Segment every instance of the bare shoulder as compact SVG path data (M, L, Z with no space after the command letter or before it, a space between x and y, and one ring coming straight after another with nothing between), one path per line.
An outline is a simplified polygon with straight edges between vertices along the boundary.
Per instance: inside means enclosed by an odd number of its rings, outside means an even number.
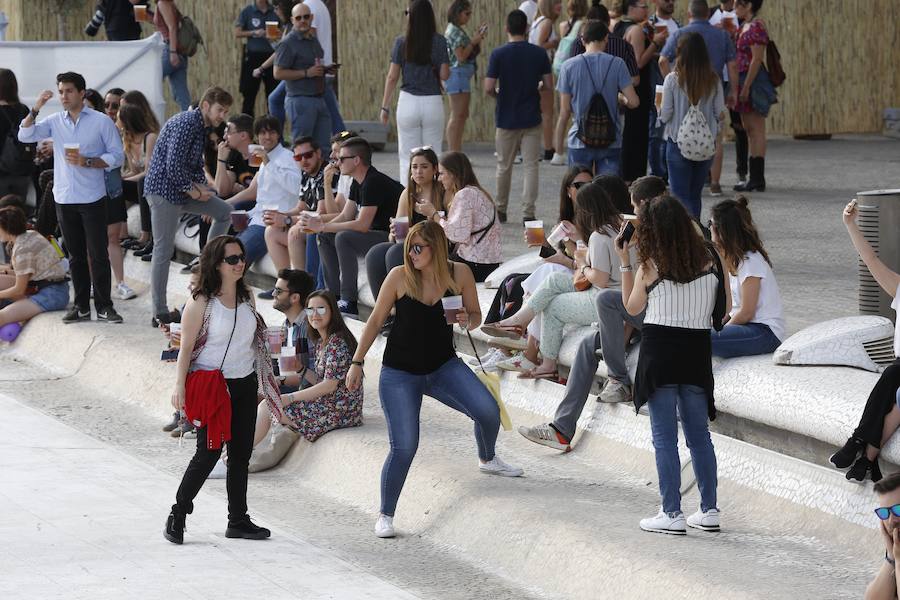
M474 276L469 266L463 263L451 261L453 268L453 277L455 281L464 286L467 285L475 286Z

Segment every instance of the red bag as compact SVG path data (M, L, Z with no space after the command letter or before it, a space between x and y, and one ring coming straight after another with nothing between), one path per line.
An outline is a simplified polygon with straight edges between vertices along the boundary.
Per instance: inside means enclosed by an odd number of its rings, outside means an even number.
M207 427L207 449L211 450L220 449L223 443L231 440L231 419L232 415L230 395L222 370L216 370L199 370L188 373L185 385L185 415L196 427Z

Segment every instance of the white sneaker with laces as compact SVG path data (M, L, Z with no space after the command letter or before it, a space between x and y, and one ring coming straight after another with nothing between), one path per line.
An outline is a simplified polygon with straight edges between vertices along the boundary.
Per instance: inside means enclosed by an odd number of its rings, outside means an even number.
M137 295L125 282L121 282L116 285L116 295L119 299L124 300L134 299Z
M524 474L524 469L510 465L506 463L495 454L494 458L490 461L485 463L479 463L479 470L483 473L508 477L518 477Z
M525 357L524 354L518 354L503 359L497 362L495 366L499 369L509 371L526 372L539 366Z
M567 164L567 157L564 155L558 153L554 153L552 158L549 164L556 166L563 166Z
M390 538L395 537L395 532L393 524L393 517L382 514L380 514L376 522L374 529L375 535L380 538Z
M681 511L670 513L666 513L660 509L659 513L654 517L642 519L639 524L641 529L648 532L662 533L673 535L686 535L685 518Z
M720 531L720 518L721 514L719 510L714 508L704 512L699 507L697 511L686 519L687 526L705 531L711 531L716 532Z

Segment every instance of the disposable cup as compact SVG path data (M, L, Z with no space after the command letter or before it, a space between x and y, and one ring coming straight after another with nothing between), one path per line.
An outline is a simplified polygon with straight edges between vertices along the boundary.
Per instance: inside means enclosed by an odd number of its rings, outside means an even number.
M265 21L266 29L266 34L268 39L272 40L276 40L279 36L279 21Z
M233 229L237 232L245 231L249 224L249 216L247 210L234 210L231 214L231 220Z
M65 143L64 146L64 152L66 157L70 157L75 158L79 156L80 152L80 143Z
M268 348L271 354L275 354L279 353L281 348L287 339L285 327L268 327L266 330L266 339Z
M315 233L317 232L309 227L310 223L318 223L321 217L317 211L303 211L302 214L305 218L306 226L304 226L303 231L309 234Z
M543 245L545 241L543 225L543 220L525 221L527 245L532 246L539 246Z
M282 375L286 373L294 373L300 370L300 360L298 356L292 352L288 354L283 354L278 357L279 370ZM289 350L293 351L293 347Z
M264 147L260 145L254 144L250 144L248 147L248 151L250 154L248 161L249 167L259 168L262 164L262 159L255 152L264 151Z
M447 324L453 325L457 323L457 316L463 309L462 296L457 295L457 296L442 297L442 303Z
M658 113L661 109L663 98L663 93L664 85L655 85L655 104Z
M137 22L145 22L149 21L149 14L147 5L134 5L134 17Z
M556 246L557 244L565 239L568 239L570 233L564 223L559 223L553 230L547 238L547 243L551 246Z
M170 346L173 348L180 348L181 340L181 323L172 323L169 325L170 341Z
M402 216L400 217L396 217L393 222L394 227L394 231L397 241L403 241L407 235L409 228L409 218L406 216Z

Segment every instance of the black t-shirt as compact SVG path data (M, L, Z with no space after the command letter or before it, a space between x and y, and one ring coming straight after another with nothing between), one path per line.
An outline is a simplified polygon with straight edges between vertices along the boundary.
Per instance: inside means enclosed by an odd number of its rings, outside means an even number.
M351 186L350 199L354 201L360 209L367 206L377 206L377 211L371 226L371 230L389 231L390 219L396 215L399 199L404 188L402 184L377 170L374 166L370 166L365 178L361 184Z
M251 167L247 161L240 152L232 149L226 161L226 169L236 177L236 182L246 188L251 182L253 178L258 171L258 167Z
M21 122L28 114L29 108L23 104L17 104L15 105L0 105L0 133L0 147L1 149L10 130L16 133Z
M134 7L129 0L100 0L97 5L97 9L105 12L106 38L111 41L127 41L140 39L142 31L140 24L134 19Z

